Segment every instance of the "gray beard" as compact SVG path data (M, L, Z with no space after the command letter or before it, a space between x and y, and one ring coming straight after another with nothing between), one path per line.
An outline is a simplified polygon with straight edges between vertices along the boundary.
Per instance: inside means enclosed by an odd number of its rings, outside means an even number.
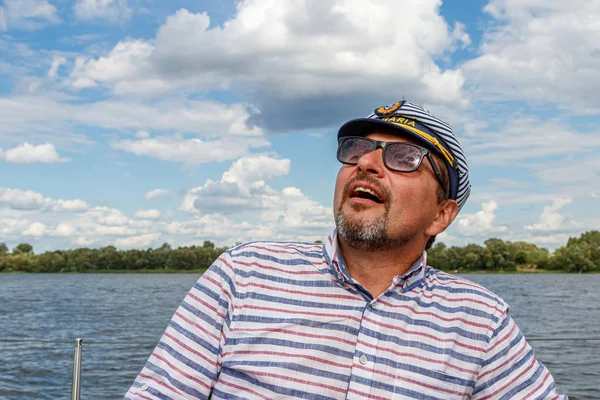
M336 219L336 225L338 234L348 246L357 250L370 251L397 249L402 247L413 239L414 235L410 235L395 237L391 237L387 232L387 223L389 211L387 207L385 213L380 217L371 221L367 221L358 218L354 219L347 219L342 211L343 202L339 207Z
M364 176L360 175L350 180L345 186L342 197L342 201L337 212L336 225L338 234L348 246L357 250L370 251L397 249L403 247L416 237L416 233L402 235L395 237L391 237L387 231L387 222L389 218L390 204L393 201L391 193L387 190L375 179L368 175ZM354 219L346 218L342 209L349 197L349 191L352 183L359 179L366 181L379 188L386 203L384 215L372 221L362 219L358 217ZM351 207L357 212L367 208L361 205L356 204Z
M386 231L387 224L386 219L386 214L372 221L353 220L346 219L340 207L336 219L336 223L338 235L342 238L347 245L354 249L366 251L374 251L388 248L390 244Z

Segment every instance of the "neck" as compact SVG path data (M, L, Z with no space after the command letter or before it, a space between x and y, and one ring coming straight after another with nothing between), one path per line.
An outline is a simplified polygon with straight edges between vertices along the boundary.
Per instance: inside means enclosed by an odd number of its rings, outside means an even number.
M347 245L338 234L338 244L351 277L356 280L376 298L388 289L392 283L394 277L404 274L415 262L422 255L423 251L422 246L412 246L408 245L394 249L386 250L368 251L355 249Z

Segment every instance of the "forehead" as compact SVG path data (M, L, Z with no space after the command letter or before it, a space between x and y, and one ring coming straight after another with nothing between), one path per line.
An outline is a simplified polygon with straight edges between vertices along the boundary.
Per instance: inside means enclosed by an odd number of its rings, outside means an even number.
M373 131L365 136L374 140L390 142L403 142L415 144L419 144L419 143L407 135L400 132L394 133L390 132L380 131Z

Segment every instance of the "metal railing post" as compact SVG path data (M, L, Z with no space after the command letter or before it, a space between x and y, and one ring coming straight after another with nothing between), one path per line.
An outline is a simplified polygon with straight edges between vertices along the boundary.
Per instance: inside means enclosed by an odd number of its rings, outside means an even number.
M73 368L72 387L71 400L80 400L80 390L81 368L82 345L83 339L79 338L75 340L74 361Z

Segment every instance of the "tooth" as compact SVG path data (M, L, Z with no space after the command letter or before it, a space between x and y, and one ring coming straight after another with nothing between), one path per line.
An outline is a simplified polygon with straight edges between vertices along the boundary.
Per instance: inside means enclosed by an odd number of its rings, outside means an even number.
M358 187L354 190L357 191L361 191L366 192L374 196L378 199L380 200L379 196L372 190L368 188L362 187Z

